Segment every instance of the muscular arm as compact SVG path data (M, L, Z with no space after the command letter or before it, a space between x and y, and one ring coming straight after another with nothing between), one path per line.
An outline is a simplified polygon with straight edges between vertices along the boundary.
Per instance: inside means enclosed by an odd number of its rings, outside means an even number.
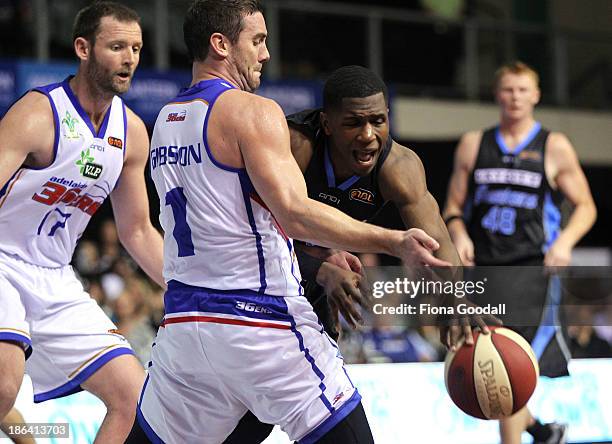
M25 163L35 167L45 167L53 161L54 129L54 118L49 101L43 94L36 92L30 92L12 106L0 122L0 189L4 186L15 172Z
M465 202L467 198L469 178L474 168L475 163L482 134L480 131L473 131L465 134L461 139L455 153L453 171L449 182L446 203L443 215L445 219L451 216L463 216L463 210ZM462 218L454 218L448 225L448 231L453 242L464 265L473 265L474 261L474 249L473 244L469 236L464 222Z
M588 232L595 222L597 212L588 183L580 165L576 154L567 137L560 133L551 133L547 142L546 159L546 165L552 176L554 184L573 205L574 209L566 226L562 231L545 256L545 265L568 265L571 258L571 250L580 239Z
M385 200L390 200L395 204L406 227L416 227L424 230L440 243L440 247L434 255L455 265L462 265L442 218L436 201L427 189L425 173L421 160L413 151L394 142L391 151L381 170L379 180L382 194Z
M382 252L407 259L411 263L422 261L424 256L417 259L413 258L413 253L423 247L420 242L424 241L430 244L431 249L437 249L437 242L421 237L422 241L416 241L409 232L387 230L357 221L337 210L307 197L305 181L296 161L291 154L288 128L280 107L272 101L243 93L235 93L227 96L224 103L239 112L230 114L242 156L249 175L257 191L280 223L291 237L335 248L365 252ZM437 264L437 260L427 252L428 256L427 263Z
M440 249L436 252L436 256L458 266L463 264L452 241L442 218L436 201L427 189L424 169L421 161L414 152L394 142L391 153L383 166L379 180L382 194L385 198L394 202L398 209L404 223L408 227L426 228L428 233L440 243ZM459 339L461 332L468 338L466 342L471 343L471 331L468 316L458 318L456 326L447 325L441 328L440 333L441 342L449 347L453 346ZM455 270L450 275L446 272L439 275L445 279L462 279L462 269ZM486 322L499 323L496 319L482 319L477 317L473 319L487 334ZM455 305L458 301L456 297L451 298L441 302L433 299L431 303L438 303Z
M148 134L142 121L128 108L128 127L125 159L123 169L117 186L111 194L111 199L120 241L141 268L156 282L161 286L166 287L162 276L163 242L160 233L152 226L149 215L149 204L144 177L144 170L148 158L149 146Z

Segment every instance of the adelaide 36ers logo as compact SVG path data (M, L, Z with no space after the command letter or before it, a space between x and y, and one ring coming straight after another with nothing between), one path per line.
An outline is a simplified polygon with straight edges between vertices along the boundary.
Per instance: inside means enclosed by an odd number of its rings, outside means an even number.
M374 196L373 192L363 189L360 188L356 189L352 189L350 192L350 199L362 202L367 204L374 205Z

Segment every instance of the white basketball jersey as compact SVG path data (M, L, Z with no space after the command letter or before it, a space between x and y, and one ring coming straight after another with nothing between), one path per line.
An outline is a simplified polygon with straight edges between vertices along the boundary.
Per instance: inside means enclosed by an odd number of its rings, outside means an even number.
M68 78L63 82L34 89L48 96L54 116L55 128L54 159L49 167L38 169L22 166L0 190L0 250L16 256L29 263L46 267L59 267L70 263L76 245L91 217L115 187L123 165L127 127L126 112L122 100L118 97L114 98L97 133L90 120L70 88Z
M300 283L301 279L291 239L287 238L271 213L257 194L245 169L233 168L221 164L212 155L207 142L207 127L209 112L218 96L233 87L219 78L201 82L183 92L160 111L153 131L150 159L151 172L160 200L160 221L164 231L164 278L168 281L174 280L184 284L220 290L235 290L246 289L273 296L296 296L302 293Z

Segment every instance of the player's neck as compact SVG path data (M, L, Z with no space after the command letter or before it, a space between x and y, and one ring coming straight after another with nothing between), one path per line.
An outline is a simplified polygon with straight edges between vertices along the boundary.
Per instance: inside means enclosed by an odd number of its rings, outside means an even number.
M230 83L235 86L239 85L233 80L229 74L218 68L209 64L198 62L194 62L192 68L192 79L191 86L193 86L201 81L208 80L216 78L222 79Z
M353 176L355 174L348 167L344 167L345 164L340 156L337 155L337 151L331 146L331 142L328 142L329 157L332 167L334 173L334 177L337 183L341 183L347 179Z
M77 98L79 103L90 119L94 127L98 129L101 125L107 110L112 102L114 95L104 94L89 81L82 74L78 73L70 80L69 85L72 91Z
M514 119L506 119L502 118L500 122L500 131L503 135L507 135L514 138L519 137L529 132L533 127L536 121L533 116L529 116L522 119L512 120Z

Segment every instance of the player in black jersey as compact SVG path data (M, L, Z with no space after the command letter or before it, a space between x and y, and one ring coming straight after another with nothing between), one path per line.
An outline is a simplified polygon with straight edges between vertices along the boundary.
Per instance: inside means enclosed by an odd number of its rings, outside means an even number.
M387 203L393 203L398 209L404 224L408 227L425 228L441 245L435 255L455 265L459 265L459 258L441 218L436 201L427 190L422 162L414 152L392 140L389 131L387 90L383 82L367 69L355 65L338 69L327 82L324 91L325 110L307 110L287 117L290 129L292 152L305 176L309 197L331 205L359 220L371 221ZM320 256L318 261L311 258L329 250L302 247L297 250L303 277L306 281L306 295L331 336L337 339L338 334L335 327L338 310L353 328L361 319L350 300L360 300L358 285L361 278L358 261L346 252L331 252L333 258ZM345 257L349 259L344 267L351 266L352 272L337 269Z
M563 134L546 130L534 119L533 111L540 98L537 73L525 64L518 62L500 67L495 76L495 93L501 112L500 125L483 131L468 132L462 137L457 149L444 215L453 241L465 265L530 265L565 266L570 263L572 247L588 232L596 219L596 210L588 184L571 143ZM569 355L560 327L549 324L517 329L530 341L540 361L541 374L553 377L567 375L567 362ZM557 305L559 295L553 284L539 272L530 277L526 271L508 276L511 285L501 285L510 293L504 296L509 301L519 299L539 308ZM564 443L565 427L555 424L544 426L534 419L526 407L510 418L500 421L500 432L503 443L520 443L522 431L528 430L537 443ZM560 227L561 216L558 205L560 195L574 204L574 210L565 228Z
M309 197L333 206L357 219L370 221L388 201L397 206L405 226L425 229L441 245L434 255L447 263L459 266L460 260L441 217L437 203L427 189L424 170L421 161L414 152L392 140L389 133L388 96L384 82L370 70L359 66L347 66L334 71L324 86L324 110L307 110L288 117L292 152L305 176ZM306 282L306 295L327 332L333 337L339 336L335 328L338 309L350 325L355 326L361 318L353 303L364 300L359 287L362 278L358 259L346 252L323 250L314 247L307 251L314 256L298 254L300 269ZM238 444L259 443L268 436L273 427L262 424L248 412L225 443ZM461 334L470 332L469 324L461 330L457 328L447 332L446 345L455 344ZM482 320L475 320L483 327Z

